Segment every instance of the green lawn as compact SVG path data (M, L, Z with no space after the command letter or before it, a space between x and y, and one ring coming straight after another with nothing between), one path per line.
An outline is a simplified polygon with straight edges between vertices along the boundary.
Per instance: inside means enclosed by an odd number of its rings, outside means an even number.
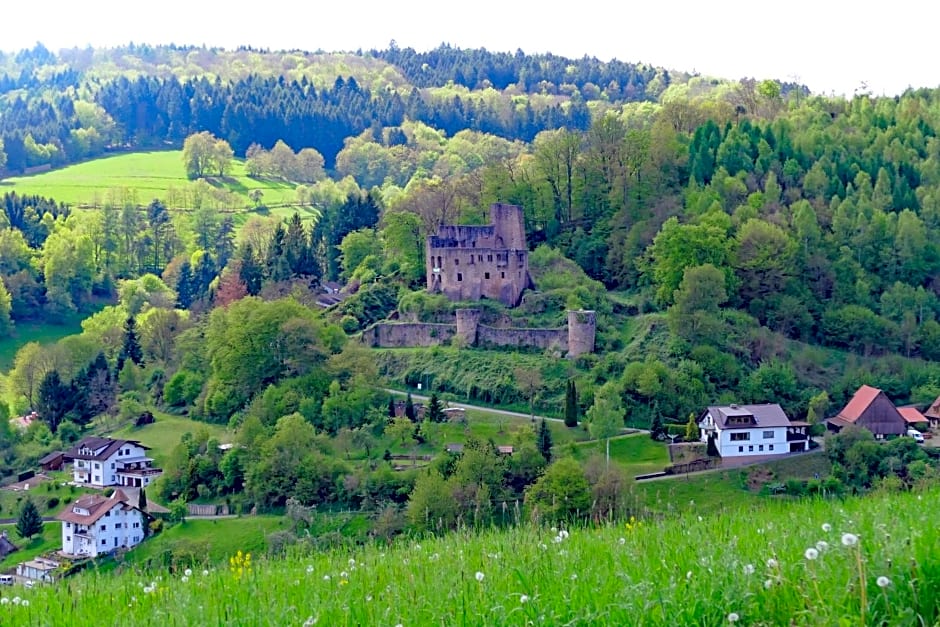
M128 153L105 157L30 176L13 177L0 182L0 192L14 191L20 194L37 194L76 206L99 206L115 194L114 201L122 205L125 198L137 204L147 204L154 198L160 198L172 208L192 206L181 193L192 188L193 182L186 178L181 150ZM246 211L255 205L248 196L253 189L261 189L263 204L280 207L273 211L290 214L294 209L279 208L283 205L292 205L296 202L295 185L282 181L248 178L243 160L236 160L229 175L224 180L208 179L213 188L230 192L238 197L237 206L226 208Z
M51 324L47 322L39 322L29 321L17 323L14 328L13 334L7 337L0 338L0 371L5 372L9 371L14 362L16 353L26 342L37 342L44 345L53 343L66 336L82 332L81 322L89 313L76 313L66 318L59 324Z
M168 456L175 446L179 444L181 436L186 432L195 433L203 428L207 429L211 437L217 438L220 443L230 442L231 436L224 426L197 421L184 417L171 415L154 411L155 423L138 428L131 424L109 434L109 437L137 440L151 448L150 454L158 464Z
M15 525L0 525L0 529L6 530L9 538L20 550L10 554L0 562L0 571L5 571L13 567L17 564L48 552L60 549L62 545L61 522L46 522L42 534L34 537L28 542L18 537L15 530Z
M27 490L14 491L5 489L0 490L0 518L15 518L27 498L31 499L43 516L51 516L60 511L69 503L92 490L62 485L62 483L71 479L65 472L51 473L51 480L40 483L31 484L31 489ZM48 507L50 502L54 503L53 507Z
M653 441L647 433L633 434L610 439L610 455L611 461L617 463L631 479L638 475L661 471L669 464L669 458L668 449L665 443ZM578 444L572 449L577 460L583 461L594 455L598 455L602 457L606 456L606 441L591 441Z
M138 565L168 565L189 560L200 567L209 567L224 563L238 551L259 556L267 549L267 534L288 529L289 523L286 518L279 516L250 516L235 518L207 519L190 519L181 524L175 524L159 534L150 537L143 543L125 556L124 561Z

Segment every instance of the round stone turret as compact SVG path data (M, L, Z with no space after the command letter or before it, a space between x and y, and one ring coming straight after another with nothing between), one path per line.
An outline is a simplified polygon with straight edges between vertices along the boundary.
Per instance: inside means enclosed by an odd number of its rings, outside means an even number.
M457 336L463 341L466 346L471 346L476 344L478 327L481 319L481 310L477 309L458 309L456 312L456 322Z
M573 310L568 312L568 358L574 358L582 354L594 352L596 332L596 312L589 310Z

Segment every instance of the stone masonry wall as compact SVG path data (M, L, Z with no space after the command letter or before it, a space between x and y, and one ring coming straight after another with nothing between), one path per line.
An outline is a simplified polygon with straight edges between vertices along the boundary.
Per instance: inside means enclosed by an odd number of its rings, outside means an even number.
M415 323L377 323L363 332L361 341L371 347L386 347L390 348L403 347L430 346L445 344L453 338L457 330L456 325L450 324Z

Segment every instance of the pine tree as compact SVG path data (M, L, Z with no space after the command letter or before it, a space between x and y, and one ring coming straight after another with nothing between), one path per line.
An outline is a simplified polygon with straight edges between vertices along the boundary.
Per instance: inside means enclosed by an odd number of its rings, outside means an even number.
M23 506L16 523L15 528L19 536L28 540L34 536L41 533L43 528L43 520L37 508L31 499L27 499Z
M129 360L139 366L143 366L143 353L138 334L135 317L132 315L126 319L124 326L124 335L122 347L118 357L116 370L119 374L123 368L126 361Z
M445 417L441 403L435 391L431 396L429 401L427 418L430 422L435 423L443 422Z
M650 437L654 440L661 441L667 438L667 432L662 420L662 418L658 410L654 409L650 427Z
M539 452L547 462L551 461L552 454L551 450L553 445L552 436L547 424L543 418L536 430L536 445Z
M393 396L389 394L387 414L390 419L394 419L396 417L395 404L395 400Z
M263 276L262 268L255 257L253 249L251 245L246 243L241 247L240 256L239 275L247 290L249 295L256 296L260 291L262 286Z
M566 384L565 412L564 419L565 425L570 428L578 426L578 402L576 385L573 379L569 378Z
M409 392L406 398L405 411L405 416L413 422L416 420L415 410L411 394Z
M185 261L181 264L179 277L176 284L177 298L177 305L181 308L188 309L195 298L194 289L194 279L191 265L189 261Z

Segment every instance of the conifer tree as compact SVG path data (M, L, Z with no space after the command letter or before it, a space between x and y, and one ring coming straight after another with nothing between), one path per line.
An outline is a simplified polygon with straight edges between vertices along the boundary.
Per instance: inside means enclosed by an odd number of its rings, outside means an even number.
M570 428L578 426L578 402L576 385L573 379L569 378L566 384L565 412L564 419L565 425Z
M435 391L431 396L429 401L427 418L430 422L435 423L443 422L445 417L441 403Z
M553 445L552 436L544 417L540 422L536 430L536 446L539 452L547 462L551 461L552 454L551 449Z
M416 420L415 408L413 402L410 392L409 392L406 399L405 410L405 416L413 422Z
M699 438L699 428L694 413L690 412L688 421L686 425L685 436L685 441L690 442L697 441Z
M263 279L263 273L260 265L255 257L253 249L251 245L247 243L242 246L240 256L239 276L246 288L249 295L255 296L260 292Z
M181 308L188 309L192 303L195 297L194 290L194 279L190 262L188 260L181 263L179 277L176 284L177 298L177 305Z
M15 528L19 536L28 540L34 536L42 532L43 524L42 518L37 508L31 499L27 499L22 508L16 523Z
M389 394L388 404L388 408L387 413L389 418L393 420L396 416L395 407L395 400L393 396Z
M122 370L126 361L129 360L133 363L139 366L143 366L143 353L136 325L136 318L132 315L126 319L124 326L124 334L122 347L117 360L117 367L116 369L118 373Z

